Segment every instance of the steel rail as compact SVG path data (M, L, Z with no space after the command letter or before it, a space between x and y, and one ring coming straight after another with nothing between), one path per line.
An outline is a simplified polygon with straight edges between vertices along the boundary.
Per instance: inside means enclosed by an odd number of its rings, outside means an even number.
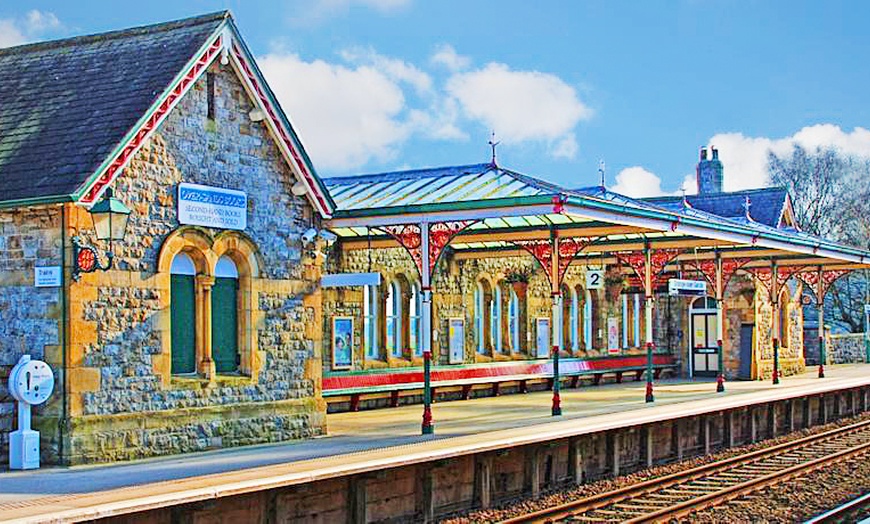
M853 512L862 510L870 506L870 492L840 506L806 521L804 524L822 524L838 522L845 522L847 517L852 518Z
M500 524L550 523L634 499L652 493L709 476L719 471L731 469L742 464L747 464L822 442L855 433L870 427L870 419L821 433L750 452L660 477L651 479L610 491L601 493L549 508L503 520ZM816 460L812 460L787 469L804 468ZM870 446L870 441L865 445Z

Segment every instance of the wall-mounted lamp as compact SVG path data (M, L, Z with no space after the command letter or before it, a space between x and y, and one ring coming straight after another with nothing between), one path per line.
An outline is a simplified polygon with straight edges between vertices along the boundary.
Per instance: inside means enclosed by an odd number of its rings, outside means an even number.
M128 221L131 210L124 205L121 201L113 197L113 190L109 187L105 192L102 199L93 205L89 210L93 223L97 240L109 240L109 249L106 254L107 261L104 265L100 262L95 248L86 244L77 236L72 238L74 249L74 264L72 275L74 280L78 280L81 273L89 273L98 270L105 271L112 268L114 256L112 250L112 240L123 240L125 235Z

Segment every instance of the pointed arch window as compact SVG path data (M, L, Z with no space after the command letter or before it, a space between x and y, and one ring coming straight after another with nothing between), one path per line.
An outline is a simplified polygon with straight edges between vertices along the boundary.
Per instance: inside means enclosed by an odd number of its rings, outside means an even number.
M196 305L195 276L197 272L194 262L189 255L183 252L178 252L172 260L170 270L170 314L171 346L171 374L191 374L196 372Z
M501 322L502 296L501 287L497 285L493 290L493 294L489 309L490 323L490 346L494 352L501 353L503 349Z
M779 299L779 333L780 347L784 348L788 348L789 344L790 324L789 308L790 294L788 289L784 288L780 294Z
M386 348L389 355L394 358L401 358L403 355L402 332L402 288L398 280L393 279L387 286L385 299L386 311Z
M422 357L421 330L421 296L419 284L415 282L411 286L411 294L409 302L409 313L408 317L409 333L409 345L413 355L418 357Z
M378 291L378 287L373 285L365 285L363 289L363 342L366 359L377 359L379 356L379 349L377 337L377 318L378 302L377 297Z
M520 303L519 298L515 290L512 287L509 292L508 315L509 349L513 352L521 352L520 327Z

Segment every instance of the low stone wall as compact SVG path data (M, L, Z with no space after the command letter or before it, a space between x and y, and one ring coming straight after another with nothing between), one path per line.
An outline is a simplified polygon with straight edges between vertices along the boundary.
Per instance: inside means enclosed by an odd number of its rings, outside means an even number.
M861 363L866 362L865 337L865 333L853 333L855 334L831 335L827 338L827 359L829 363L837 364L846 363Z

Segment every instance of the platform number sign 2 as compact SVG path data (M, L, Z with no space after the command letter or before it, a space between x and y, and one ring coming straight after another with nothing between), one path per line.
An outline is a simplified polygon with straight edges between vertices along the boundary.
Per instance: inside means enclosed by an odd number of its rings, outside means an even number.
M591 290L604 288L604 269L586 269L586 289Z

